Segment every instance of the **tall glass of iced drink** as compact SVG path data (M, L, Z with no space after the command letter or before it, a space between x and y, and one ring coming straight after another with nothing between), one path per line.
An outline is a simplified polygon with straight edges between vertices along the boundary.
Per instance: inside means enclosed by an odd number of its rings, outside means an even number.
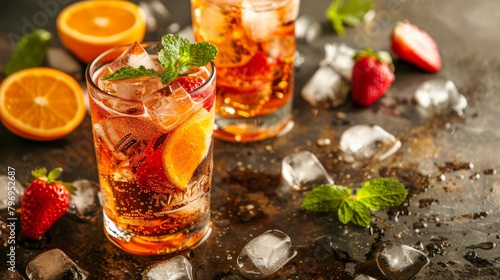
M204 44L196 45L176 35L166 35L160 43L139 43L106 51L89 64L86 73L90 108L98 171L104 205L104 227L107 237L122 249L137 254L165 254L197 246L207 238L210 232L210 195L212 168L212 142L214 115L215 85L215 67L211 61L216 54L216 50L202 59L196 58L198 65L189 60L190 50L206 48Z
M217 91L215 125L215 137L236 142L246 142L266 139L287 131L294 124L291 120L291 110L294 88L294 56L296 48L295 35L295 21L298 15L300 0L191 0L193 29L196 40L210 42L218 48L219 52L215 61L217 68Z

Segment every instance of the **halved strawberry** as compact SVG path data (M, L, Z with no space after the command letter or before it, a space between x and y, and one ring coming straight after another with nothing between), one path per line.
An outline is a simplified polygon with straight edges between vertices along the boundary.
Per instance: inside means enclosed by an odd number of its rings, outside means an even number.
M62 168L56 168L52 170L47 174L47 170L43 168L32 171L32 175L36 178L26 189L22 197L21 214L21 237L32 240L42 237L51 226L65 214L70 202L70 194L75 192L71 184L56 180L62 171Z
M428 72L436 72L440 70L442 65L441 59L438 47L433 38L426 32L415 25L408 22L398 22L393 31L391 37L391 49L400 59L407 61Z
M165 170L163 166L163 156L162 158L164 142L167 135L167 133L155 139L145 150L146 157L144 159L139 165L136 172L139 185L144 188L163 193L169 193L175 188L173 184L170 183L165 174Z
M180 77L173 81L178 83L195 99L201 99L201 100L205 99L203 107L208 111L210 111L212 107L215 100L215 96L213 93L211 97L206 97L211 93L208 89L195 92L194 91L201 87L207 81L200 77L184 76Z

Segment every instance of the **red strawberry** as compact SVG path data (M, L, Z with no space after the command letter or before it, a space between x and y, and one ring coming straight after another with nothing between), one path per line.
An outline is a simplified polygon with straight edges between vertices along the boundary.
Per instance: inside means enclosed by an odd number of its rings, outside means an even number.
M171 192L174 187L169 181L165 175L165 171L163 165L163 150L164 142L166 135L162 135L151 143L145 150L146 157L140 164L137 168L137 179L140 186L144 188L152 190L157 192L166 193Z
M355 62L352 72L352 87L351 91L353 101L358 104L364 106L369 106L378 100L391 86L395 78L392 68L392 62L390 56L387 52L381 52L375 53L369 49L364 50L366 51L358 52L354 58Z
M21 235L23 238L33 240L42 237L47 230L58 220L65 214L70 202L70 192L74 194L74 189L70 184L61 182L56 180L62 171L62 168L56 168L52 170L47 174L47 170L44 167L31 172L36 179L27 187L22 197L21 216L21 224L22 222Z
M211 90L207 89L193 93L197 89L203 85L207 81L200 77L182 76L173 81L178 82L188 93L192 93L191 96L196 99L206 99L204 102L204 108L208 111L210 111L212 107L215 100L215 95L213 95L208 98L205 97L209 94Z
M429 72L436 72L440 70L442 65L441 59L437 44L431 36L423 30L419 28L415 25L407 22L399 22L394 29L391 36L391 49L398 57L415 65L420 68Z

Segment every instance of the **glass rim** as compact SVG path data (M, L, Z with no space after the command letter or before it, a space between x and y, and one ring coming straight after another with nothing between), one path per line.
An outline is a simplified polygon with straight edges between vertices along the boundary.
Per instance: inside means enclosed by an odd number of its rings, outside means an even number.
M107 64L112 62L124 52L131 44L123 45L111 48L103 52L93 59L87 66L85 72L85 78L88 86L92 87L94 89L91 91L87 89L89 95L93 94L96 91L109 97L117 100L121 100L125 102L133 102L143 103L139 100L133 100L124 98L114 95L108 93L102 90L94 81L93 76L97 70ZM206 65L201 67L205 67L209 70L207 66L210 65L211 69L210 74L208 78L202 85L192 92L189 93L189 95L202 91L215 81L216 73L216 67L213 61L211 61ZM102 59L114 52L116 52L121 49L124 51L118 52L118 56L110 61L102 62L102 65L96 66ZM145 47L153 45L159 46L158 51L162 49L163 47L160 41L148 41L140 43L141 46ZM91 69L94 69L93 73L91 73Z

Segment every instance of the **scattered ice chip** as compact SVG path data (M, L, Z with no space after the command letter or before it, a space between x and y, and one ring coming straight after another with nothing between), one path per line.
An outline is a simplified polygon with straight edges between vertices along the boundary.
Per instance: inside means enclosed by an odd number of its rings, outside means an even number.
M71 200L67 212L74 215L79 218L83 220L88 220L90 221L94 219L101 213L102 209L99 199L99 194L100 190L98 184L89 180L84 179L80 179L73 182L72 184L75 188L75 194L71 196Z
M463 115L463 110L467 107L468 103L466 98L458 92L456 85L451 80L439 79L433 79L425 82L420 85L415 92L414 97L418 105L425 109L438 113L443 113L453 111L457 112L459 115Z
M345 80L351 81L352 69L354 64L354 60L353 58L356 52L356 50L342 43L341 44L335 43L328 43L324 45L325 51L325 60L321 61L320 65L328 65L340 74Z
M278 230L274 229L265 232L259 236L253 239L244 246L237 259L237 263L240 270L244 276L250 279L260 279L269 276L283 266L297 254L297 252L293 245L289 236Z
M174 280L193 280L192 266L188 259L181 255L179 255L172 258L154 264L146 268L142 275L142 280L161 280L165 279Z
M308 15L302 15L297 18L295 25L295 32L296 38L304 40L309 43L313 42L321 33L322 29L321 24L316 18Z
M280 26L280 21L279 17L278 10L270 9L262 9L258 7L258 1L242 1L242 23L245 29L252 39L258 41L267 39L272 37L274 33Z
M51 67L62 71L69 74L74 77L78 80L82 79L82 67L79 61L67 51L63 48L51 47L47 50L47 64Z
M317 157L312 153L308 151L302 151L288 155L282 160L282 176L287 183L295 190L308 190L322 184L333 184L334 182L325 169Z
M331 67L327 65L323 65L317 70L302 89L301 92L301 96L312 106L316 106L322 104L328 107L337 107L344 104L346 101L349 93L350 87L349 83Z
M430 260L424 253L409 246L401 244L391 243L384 243L379 249L376 254L376 261L379 268L384 275L389 279L411 279L421 271L423 267L429 264Z
M3 189L0 193L0 210L4 210L10 207L14 208L18 208L21 206L20 202L22 196L24 192L24 186L18 181L13 178L6 175L0 175L0 185Z
M159 123L165 130L169 131L185 120L195 112L203 107L203 103L199 102L194 102L190 95L177 83L175 83L162 89L157 92L144 97L142 100L148 111Z
M394 154L401 146L401 142L395 137L377 125L354 125L346 130L341 136L339 145L341 150L344 152L345 162L354 162L355 160L372 159L382 161Z
M76 265L64 252L59 249L53 249L42 253L35 257L26 267L26 273L29 279L52 279L56 280L61 279L67 279L84 280L89 277L89 273L85 271Z

